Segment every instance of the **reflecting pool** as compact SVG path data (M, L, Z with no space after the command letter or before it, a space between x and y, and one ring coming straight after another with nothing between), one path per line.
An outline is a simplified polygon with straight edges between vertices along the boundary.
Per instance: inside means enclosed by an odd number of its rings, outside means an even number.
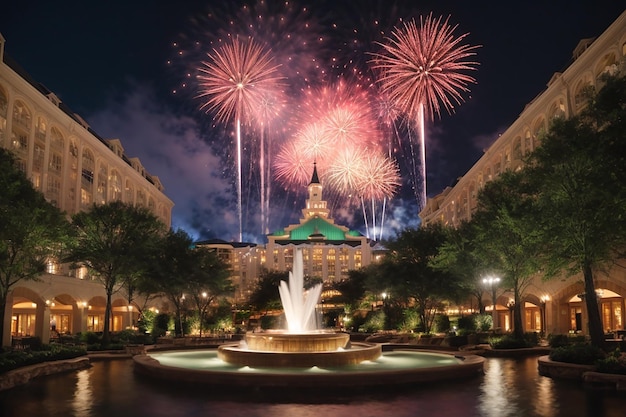
M335 392L303 390L300 394L287 400L281 398L281 392L270 394L249 389L243 390L209 391L204 387L182 386L176 383L163 383L135 374L132 361L128 359L95 362L90 369L42 378L20 387L0 393L0 415L4 417L23 416L136 417L210 416L283 417L394 416L499 417L512 416L571 417L583 416L596 417L621 417L625 415L626 397L624 393L598 391L584 388L580 383L556 380L537 375L537 356L518 359L490 358L485 361L485 374L468 380L436 383L398 390L377 389L355 395L347 395L340 391Z

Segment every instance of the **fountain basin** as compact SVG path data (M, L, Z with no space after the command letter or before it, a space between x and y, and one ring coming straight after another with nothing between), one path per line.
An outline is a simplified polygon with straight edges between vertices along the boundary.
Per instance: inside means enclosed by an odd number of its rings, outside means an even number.
M294 368L323 367L336 367L348 365L355 365L367 360L375 360L382 355L381 345L362 343L353 343L350 348L331 351L285 351L281 352L273 351L264 351L241 349L238 344L219 346L217 353L218 358L230 364L238 366L281 368L280 367Z
M350 337L348 333L322 332L291 333L272 331L260 333L254 333L250 332L246 333L245 338L247 349L255 351L274 352L328 352L348 348Z
M176 382L196 384L226 388L280 388L284 389L317 388L330 389L334 388L357 389L368 387L384 387L400 385L427 383L434 381L455 380L483 375L484 358L474 355L459 357L450 354L433 352L398 350L384 352L376 361L365 361L359 364L334 367L313 366L309 368L272 367L268 365L262 367L240 366L227 363L217 358L217 350L206 350L158 352L134 356L135 371L154 379Z

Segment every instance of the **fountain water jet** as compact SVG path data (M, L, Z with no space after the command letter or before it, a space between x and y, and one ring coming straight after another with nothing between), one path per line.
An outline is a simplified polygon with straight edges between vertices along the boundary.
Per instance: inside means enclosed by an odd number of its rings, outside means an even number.
M306 292L304 287L303 258L301 250L297 249L294 255L294 262L293 271L289 271L289 285L284 281L280 281L279 292L287 323L289 333L299 333L305 331L316 329L314 318L315 307L320 297L323 285L321 282L307 291Z
M314 318L315 308L320 297L322 283L306 291L304 287L304 277L303 258L300 250L296 250L294 256L294 266L289 275L289 283L281 281L279 291L288 327L286 330L259 332L248 332L243 343L236 345L223 345L218 348L218 357L228 363L245 366L300 367L353 365L368 360L375 360L383 354L379 345L362 343L350 344L349 335L345 333L317 329Z

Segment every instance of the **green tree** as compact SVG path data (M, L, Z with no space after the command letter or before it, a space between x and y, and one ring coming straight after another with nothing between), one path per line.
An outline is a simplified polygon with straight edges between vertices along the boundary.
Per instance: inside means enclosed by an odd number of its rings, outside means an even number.
M484 273L485 267L477 249L476 228L469 222L464 222L457 228L445 227L446 238L440 249L438 254L431 263L434 268L446 271L458 278L461 289L460 296L464 297L468 295L476 299L478 309L481 315L486 311L482 301L483 289L479 283L479 279Z
M385 292L389 298L384 302L407 306L412 305L416 308L423 330L428 334L431 330L436 311L442 307L443 301L457 297L460 288L458 279L448 272L433 268L431 263L438 253L445 240L444 228L439 224L434 224L416 229L406 229L400 233L396 239L386 243L389 252L381 263L376 265L367 285L369 290L380 293Z
M609 266L617 257L623 257L626 239L626 79L622 77L610 77L603 80L605 86L596 93L590 90L586 107L580 114L569 119L556 119L545 136L541 138L541 144L531 155L528 173L537 187L538 228L543 246L545 277L550 278L564 272L568 275L582 273L584 279L585 299L588 315L589 332L592 344L604 347L604 335L594 283L595 272Z
M289 277L289 271L268 271L266 270L261 273L254 289L249 298L249 303L253 310L267 314L267 311L281 308L281 304L279 290L280 281L287 281Z
M52 259L58 259L71 234L68 220L61 211L46 201L42 193L36 190L21 170L17 168L13 154L0 147L0 340L4 341L4 332L5 314L8 297L13 288L22 280L36 280L45 270L46 262Z
M185 290L193 302L198 312L200 320L200 336L202 336L202 331L206 314L208 309L218 298L232 293L234 288L230 280L230 272L228 267L217 255L214 251L207 248L196 247L189 252L190 259L189 262L192 268L188 277L187 277Z
M152 279L142 283L143 291L162 294L171 302L175 310L175 335L184 337L184 313L189 302L185 295L187 288L187 281L193 274L197 259L194 254L194 247L192 238L183 230L171 230L159 241L159 246L151 275Z
M366 267L365 269L355 270L348 270L348 277L332 284L332 289L338 291L341 295L332 300L330 300L338 304L343 304L350 310L356 308L365 295L365 284L367 277Z
M534 201L529 184L522 173L505 172L496 179L487 183L479 193L477 209L472 218L471 224L475 231L474 241L476 245L474 249L475 256L481 259L481 264L489 266L490 270L501 278L505 288L510 288L514 295L513 318L513 331L515 338L522 340L524 335L522 317L522 299L534 276L539 271L539 256L541 252L538 243L538 234L533 215Z
M85 265L105 288L106 302L102 343L106 347L110 342L110 323L112 311L112 295L121 289L131 279L135 279L148 273L157 248L165 227L147 208L137 207L117 201L102 205L94 205L87 211L77 213L73 217L73 223L76 229L77 239L66 260Z

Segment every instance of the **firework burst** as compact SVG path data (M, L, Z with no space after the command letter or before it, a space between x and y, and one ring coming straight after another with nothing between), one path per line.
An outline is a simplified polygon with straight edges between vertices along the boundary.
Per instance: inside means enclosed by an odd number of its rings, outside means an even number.
M326 133L326 131L323 126L318 123L308 123L302 130L297 133L295 141L296 145L306 157L315 162L323 163L328 160L330 156L335 150L334 145L331 139Z
M367 199L372 199L378 201L383 201L384 199L393 197L401 183L398 167L395 161L380 154L368 154L364 161L363 168L365 175L361 176L361 181L358 186L359 194Z
M462 93L469 92L468 84L475 83L475 79L463 71L474 70L477 62L464 60L475 55L475 50L479 47L461 44L467 33L455 38L453 34L458 25L450 26L449 17L444 20L440 17L436 19L431 15L425 18L420 18L420 26L414 20L404 23L403 27L395 29L385 43L380 43L384 50L382 54L374 54L373 67L381 74L379 80L382 91L406 114L413 119L417 118L420 105L426 105L425 114L432 120L435 114L440 115L442 105L449 112L453 112L455 104L459 105L464 101Z
M198 98L205 100L200 108L208 112L214 111L216 119L223 124L233 118L241 120L244 115L254 115L257 110L263 108L267 98L275 96L280 90L280 82L282 78L278 72L279 65L274 64L270 52L252 40L241 41L236 38L219 49L214 49L212 54L208 54L209 60L203 61L199 71L198 79L199 91Z
M367 159L367 154L362 148L354 147L343 147L337 154L328 168L327 173L324 177L329 186L346 196L352 195L358 191L360 185L367 174L365 168L365 162Z
M236 124L237 148L237 183L239 230L239 240L243 240L242 205L242 181L241 128L242 118L246 116L250 118L259 117L258 109L267 108L267 98L275 96L280 90L280 82L281 78L278 73L278 65L274 65L269 51L250 39L243 42L236 38L229 43L224 44L221 49L214 49L212 54L208 54L209 60L202 62L202 66L199 70L198 81L200 91L197 98L206 100L201 106L201 110L214 111L217 120L224 123L234 117Z
M311 177L311 171L314 160L309 153L303 152L299 144L294 141L286 143L281 149L276 156L273 163L274 169L274 175L277 181L283 184L286 189L292 188L299 191L301 187L307 184Z
M420 17L419 27L414 20L404 23L401 27L394 30L391 37L386 37L386 43L378 43L383 49L383 53L374 54L373 67L380 75L379 82L382 93L410 119L416 121L420 138L421 178L422 188L416 196L421 210L426 200L426 176L424 119L428 116L432 121L436 115L441 118L441 106L450 113L454 110L455 104L460 105L463 100L462 94L469 91L468 85L475 82L474 78L464 72L476 69L477 62L465 60L474 55L477 47L461 43L467 34L455 38L453 34L457 27L449 24L449 17L444 20L440 17L436 19L431 14L424 18Z

